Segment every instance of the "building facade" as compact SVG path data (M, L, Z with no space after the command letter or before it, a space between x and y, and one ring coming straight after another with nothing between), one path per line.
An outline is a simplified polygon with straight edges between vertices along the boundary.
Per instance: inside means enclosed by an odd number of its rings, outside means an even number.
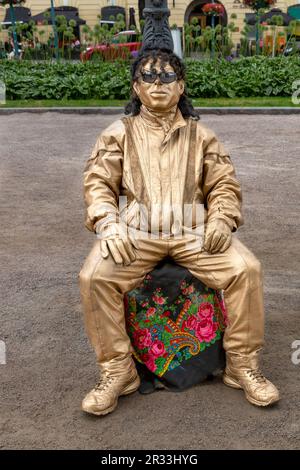
M135 11L135 16L137 25L145 4L145 0L55 0L54 3L56 7L66 6L78 8L79 17L86 21L86 24L93 28L100 20L98 15L101 15L101 10L103 7L114 6L122 7L126 13L126 23L129 28L129 8L133 7ZM170 26L175 24L181 29L184 23L189 23L194 17L198 18L202 27L210 24L211 19L203 14L202 7L205 3L209 3L212 0L168 0L168 5L171 14L169 20ZM215 0L216 3L221 3L225 10L225 14L221 21L224 26L232 21L231 16L234 13L237 17L233 20L236 26L236 30L232 36L233 41L236 45L240 40L240 34L244 26L244 20L245 16L254 13L249 8L245 8L241 0L225 0L219 1ZM50 0L27 0L24 5L31 10L31 15L34 16L46 10L50 5ZM296 10L300 13L300 0L277 0L276 7L286 13L291 6L295 6ZM4 20L6 9L0 6L0 22Z

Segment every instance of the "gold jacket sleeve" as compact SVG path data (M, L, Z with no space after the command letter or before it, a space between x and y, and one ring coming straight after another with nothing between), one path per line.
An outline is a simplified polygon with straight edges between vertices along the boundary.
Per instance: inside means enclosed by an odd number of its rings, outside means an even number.
M118 205L119 191L122 178L123 155L122 140L122 134L121 130L123 125L121 121L116 121L102 132L97 140L91 155L87 162L84 173L84 194L87 210L85 225L90 231L95 231L94 225L97 221L111 214L118 214Z
M208 212L208 221L218 218L225 220L228 224L234 233L243 223L243 217L241 212L242 200L242 196L240 184L236 178L235 171L230 158L223 145L212 130L207 129L207 134L204 141L203 152L203 193Z

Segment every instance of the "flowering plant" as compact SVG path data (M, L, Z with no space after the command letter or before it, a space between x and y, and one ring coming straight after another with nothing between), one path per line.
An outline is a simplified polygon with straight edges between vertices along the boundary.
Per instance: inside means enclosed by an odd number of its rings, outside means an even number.
M223 5L216 3L206 3L202 8L203 13L210 16L222 16L224 13L224 9Z
M243 0L243 4L253 10L257 11L261 8L269 8L276 3L276 0Z

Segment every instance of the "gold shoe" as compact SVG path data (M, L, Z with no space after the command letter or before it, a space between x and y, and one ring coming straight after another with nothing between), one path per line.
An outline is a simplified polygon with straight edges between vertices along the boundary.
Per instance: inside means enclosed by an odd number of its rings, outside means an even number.
M131 367L130 371L126 370L126 372L123 371L116 374L116 371L102 370L100 380L93 390L86 395L82 402L82 407L83 411L99 416L101 415L105 415L113 411L117 406L119 396L127 395L136 391L140 385L140 379L135 367Z
M223 377L223 383L231 387L244 390L247 400L251 403L258 406L268 406L280 400L278 389L268 380L267 380L259 369L258 360L258 355L259 351L256 351L249 355L244 355L233 353L226 353L226 368Z

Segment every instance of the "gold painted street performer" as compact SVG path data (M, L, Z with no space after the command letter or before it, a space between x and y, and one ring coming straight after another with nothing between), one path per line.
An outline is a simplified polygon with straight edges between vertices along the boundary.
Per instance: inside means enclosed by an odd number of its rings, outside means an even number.
M263 346L264 328L263 290L261 264L251 252L233 234L243 222L241 212L241 189L228 153L213 131L202 124L186 95L183 63L173 52L173 43L168 24L169 11L166 0L147 0L144 15L146 19L142 50L132 66L132 98L125 110L126 116L114 122L100 134L84 173L84 187L87 210L86 227L97 234L97 239L80 273L80 288L87 333L95 350L100 371L100 381L84 399L81 406L85 412L103 416L116 408L119 396L135 392L141 384L132 355L133 349L126 330L123 295L138 286L159 261L168 256L188 270L210 288L223 290L229 323L224 333L223 344L226 354L226 367L223 378L225 385L243 390L248 401L257 406L271 405L279 400L279 391L259 370L259 353ZM199 207L203 207L202 236L197 236ZM183 216L186 206L190 208L190 225ZM125 198L127 202L122 207L120 198ZM197 244L192 248L192 240L196 240ZM168 218L170 230L166 230Z

